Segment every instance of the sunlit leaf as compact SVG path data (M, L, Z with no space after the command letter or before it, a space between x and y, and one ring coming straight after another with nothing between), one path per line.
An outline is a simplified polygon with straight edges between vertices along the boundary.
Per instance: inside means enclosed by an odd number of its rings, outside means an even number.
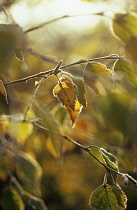
M104 184L106 185L102 185L93 192L90 197L90 203L89 203L91 208L95 210L124 210L126 208L126 204L127 200L126 196L123 192L119 187L116 187L108 185Z
M93 62L88 64L87 64L85 68L84 75L84 80L85 84L92 88L96 93L100 95L104 95L105 89L106 88L110 87L109 86L108 82L113 78L111 76L113 75L111 71L103 64L95 62Z
M116 171L118 171L118 163L116 157L110 153L105 150L106 149L101 148L100 150L103 157L107 166L115 170ZM113 185L111 184L116 184L117 176L117 174L113 172L110 171L110 174L108 174L107 179L107 183Z
M84 82L83 78L77 77L67 72L63 72L63 71L61 72L62 78L66 78L68 79L64 81L73 82L77 87L78 95L77 97L81 105L83 105L84 108L88 107L87 106L87 100L85 94L86 96L86 86Z
M75 103L74 110L73 110L69 108L68 109L69 114L72 122L73 127L75 122L75 121L78 116L80 113L83 107L76 98Z
M0 82L0 92L5 98L8 105L7 92L1 79Z
M116 61L114 65L114 70L115 72L119 72L120 74L120 72L124 74L129 80L130 78L130 80L133 84L133 85L137 86L137 81L134 74L135 73L135 69L131 61L130 61L126 59L120 59Z
M113 29L115 34L120 38L121 38L122 41L126 42L133 36L137 36L137 26L136 28L137 22L137 17L132 14L122 14L118 13L120 14L116 14L113 20Z
M26 196L25 194L26 205L26 209L30 209L31 207L31 209L42 210L47 210L47 208L43 200L34 196L33 196L29 194L27 194Z
M19 210L25 210L24 204L20 195L14 188L10 188L6 190L1 197L0 202L0 203L2 206L4 210L12 210L10 209Z
M77 92L77 88L76 85L71 82L66 82L62 82L62 79L61 82L58 83L54 88L53 92L54 96L56 96L62 103L64 105L68 108L72 108L70 109L74 110L75 102L76 98L78 94ZM64 81L64 77L63 80Z

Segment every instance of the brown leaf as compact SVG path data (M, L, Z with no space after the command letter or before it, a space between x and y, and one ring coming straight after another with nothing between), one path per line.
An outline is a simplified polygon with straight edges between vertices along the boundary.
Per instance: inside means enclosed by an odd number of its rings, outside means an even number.
M60 82L54 87L53 92L54 96L58 98L62 103L64 105L68 108L72 109L73 111L75 108L74 109L75 105L75 101L78 94L76 85L75 84L71 82L64 82L65 81L67 81L68 78L63 77L61 81L60 79ZM63 79L63 82L62 81Z
M69 114L72 122L73 127L75 122L75 121L78 116L80 113L83 107L78 100L77 98L75 101L75 103L74 110L73 110L69 108L68 109Z
M1 79L0 82L0 92L5 98L8 105L7 92Z

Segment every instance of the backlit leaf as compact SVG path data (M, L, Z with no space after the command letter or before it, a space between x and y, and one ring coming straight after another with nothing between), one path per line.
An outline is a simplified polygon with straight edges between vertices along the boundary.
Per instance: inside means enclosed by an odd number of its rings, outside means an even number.
M126 42L133 36L137 36L137 26L136 28L137 22L137 17L132 14L122 14L118 13L120 14L116 14L113 20L113 28L114 32L122 41Z
M119 187L107 185L105 184L106 185L102 185L99 187L91 194L90 199L90 207L94 210L124 210L126 208L126 204L127 200L126 196L122 190Z
M88 64L87 64L85 68L84 75L84 80L85 84L92 88L98 95L98 93L101 94L104 90L105 92L105 87L109 88L107 87L109 86L107 82L108 81L112 79L111 76L113 75L111 71L103 64L95 62L93 62Z
M74 110L73 110L69 108L68 109L69 114L72 122L73 127L75 122L75 121L78 116L80 113L83 107L76 98L75 103Z
M116 171L118 171L118 163L116 157L110 153L105 150L106 149L101 148L100 150L103 157L107 166L115 170ZM110 172L107 177L107 183L108 183L112 185L112 184L116 184L117 176L117 174L113 172Z
M0 92L5 98L8 105L7 92L1 79L0 82Z
M86 86L84 82L83 78L78 77L74 76L71 74L67 72L63 72L61 73L62 77L69 78L69 81L67 78L67 81L73 82L77 87L78 95L79 96L77 96L80 103L85 109L87 106L87 100L85 95L86 93Z
M114 70L115 72L119 72L120 74L120 72L124 74L129 80L130 78L130 80L136 87L137 83L134 73L135 71L135 69L132 63L132 62L126 59L120 59L116 61L114 65Z
M12 210L10 209L19 210L23 210L25 209L24 204L21 197L18 192L14 189L12 188L10 188L6 190L1 197L0 202L0 203L4 210Z
M54 88L53 92L54 96L56 96L62 103L64 105L68 108L72 108L70 109L74 110L75 102L76 98L78 94L76 85L71 82L66 81L68 82L63 82L62 83L62 79L61 82L58 83ZM66 79L64 78L63 78L63 81Z

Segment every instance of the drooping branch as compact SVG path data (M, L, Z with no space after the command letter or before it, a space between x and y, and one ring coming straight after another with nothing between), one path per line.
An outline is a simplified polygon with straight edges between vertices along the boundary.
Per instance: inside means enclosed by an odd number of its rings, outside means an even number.
M60 65L60 69L62 69L77 65L85 63L94 62L92 61L107 60L112 60L110 59L115 60L124 58L121 56L117 56L119 55L112 54L112 55L100 57L99 58L87 59L80 59L79 61L68 64L61 66ZM38 73L38 74L31 75L27 77L20 79L5 83L4 84L5 86L8 85L21 82L27 82L28 80L40 77L44 77L46 75L50 75L54 74L54 70L56 69L52 69L47 71L46 71ZM42 55L39 54L39 57L44 60L46 60L46 58Z
M101 12L97 13L85 14L71 15L64 15L60 17L47 21L41 24L30 28L25 31L24 30L24 34L30 32L31 32L38 29L42 28L44 26L57 21L62 19L75 17L82 16L89 16L93 15L100 16L107 16L103 13L105 12Z

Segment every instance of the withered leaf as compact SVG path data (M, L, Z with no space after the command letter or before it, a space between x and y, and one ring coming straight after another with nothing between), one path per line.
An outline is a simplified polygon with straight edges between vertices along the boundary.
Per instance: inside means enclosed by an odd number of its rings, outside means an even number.
M66 81L68 82L62 82L62 81L60 82L54 87L53 92L54 96L58 98L62 103L64 105L68 108L72 109L72 110L76 109L74 108L75 106L75 101L78 94L77 90L77 86L74 83L70 82ZM64 81L64 79L62 80Z

